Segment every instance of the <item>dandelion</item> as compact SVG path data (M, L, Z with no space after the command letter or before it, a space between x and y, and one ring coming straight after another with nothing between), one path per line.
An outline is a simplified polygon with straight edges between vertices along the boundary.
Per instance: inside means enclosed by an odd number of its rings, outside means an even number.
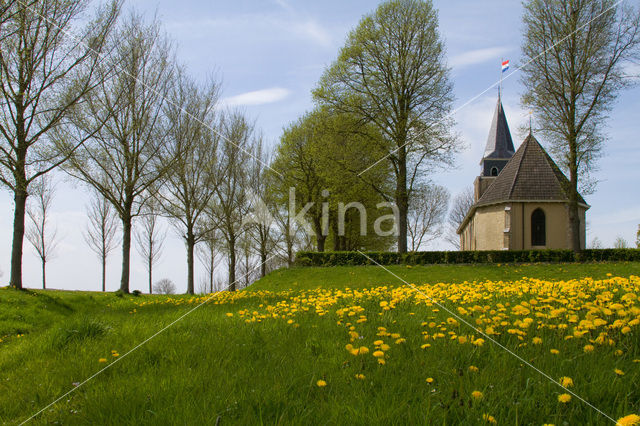
M589 353L593 352L595 348L594 347L594 346L589 344L584 346L583 350L585 353Z
M357 374L356 373L355 378L359 380L363 380L365 379L365 375L363 374Z
M434 381L434 379L430 377L428 377L427 379L426 377L426 381L428 384L432 384Z
M619 349L615 351L614 354L616 356L621 356L623 355L623 351Z
M481 338L479 338L475 340L471 343L477 347L481 347L484 344L485 340Z
M496 424L497 422L494 417L490 415L485 413L482 417L485 421L492 424Z
M404 338L400 338L396 340L395 343L397 344L401 344L406 342L406 339Z
M570 402L571 399L571 395L570 395L566 393L558 395L558 402L567 404L566 403Z
M574 385L573 380L569 377L564 376L560 378L559 381L562 386L566 388L571 387Z
M623 376L625 374L622 370L615 368L617 369L614 369L615 374L619 376Z
M479 371L478 367L477 367L473 365L472 365L470 366L469 366L468 370L471 372L477 372Z
M377 346L379 346L383 344L384 342L381 340L376 340L375 342L374 340L374 345Z
M382 344L380 347L381 350L384 351L388 351L390 348L391 347L387 344Z
M542 343L542 339L539 337L535 337L532 339L532 343L536 345L540 344Z
M106 363L107 361L107 359L105 358L101 358L97 361L100 363Z
M426 349L432 346L431 345L431 344L428 343L426 344L421 345L421 349Z
M555 349L551 349L550 352L550 353L554 355L558 355L560 353L559 350Z
M316 383L317 386L320 387L325 387L327 384L327 382L323 380L318 380Z
M382 365L385 365L386 362L384 358L377 358L378 363Z
M484 395L483 394L483 393L477 390L476 390L471 393L472 398L477 401L482 399Z
M635 414L632 414L625 416L617 420L616 425L619 426L633 426L640 425L640 416L639 416Z
M362 355L369 353L369 351L368 347L363 346L359 348L359 354L363 354Z
M229 312L225 314L227 315L225 316L229 317L233 317L233 313Z

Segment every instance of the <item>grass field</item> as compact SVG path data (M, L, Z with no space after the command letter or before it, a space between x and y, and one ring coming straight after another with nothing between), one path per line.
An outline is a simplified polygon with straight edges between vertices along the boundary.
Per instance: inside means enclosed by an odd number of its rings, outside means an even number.
M0 290L0 424L20 423L69 391L78 388L33 419L33 423L76 424L384 424L605 424L640 412L640 299L640 264L636 263L587 264L389 267L391 271L420 288L418 292L378 267L297 268L276 271L242 292L193 297L127 296L82 292ZM206 300L208 302L129 354L132 349ZM106 370L88 382L82 382L106 366ZM549 375L551 381L529 365Z

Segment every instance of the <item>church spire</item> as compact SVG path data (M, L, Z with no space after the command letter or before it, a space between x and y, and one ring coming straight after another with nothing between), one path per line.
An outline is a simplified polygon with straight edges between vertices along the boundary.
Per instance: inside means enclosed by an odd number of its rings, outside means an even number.
M482 167L482 174L485 176L496 176L502 169L508 160L514 155L515 151L512 139L506 117L501 100L501 95L499 94L498 99L485 150L481 163Z

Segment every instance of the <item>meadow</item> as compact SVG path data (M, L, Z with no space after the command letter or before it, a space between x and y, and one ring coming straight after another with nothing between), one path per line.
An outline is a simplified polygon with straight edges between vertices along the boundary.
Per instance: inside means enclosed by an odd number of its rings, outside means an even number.
M93 424L580 424L633 423L640 411L640 299L640 263L605 263L589 264L437 266L393 266L388 269L417 287L409 286L378 267L295 268L275 271L245 290L198 296L127 296L82 292L42 291L18 292L4 287L0 291L0 419L3 424L21 423L69 390L79 388L34 418L32 423ZM128 351L189 312L193 311L132 352ZM83 381L104 367L109 368L83 385Z

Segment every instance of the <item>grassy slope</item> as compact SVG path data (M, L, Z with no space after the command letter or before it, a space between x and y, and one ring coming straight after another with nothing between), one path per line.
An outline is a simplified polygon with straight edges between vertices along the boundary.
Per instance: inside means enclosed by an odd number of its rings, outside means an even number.
M35 419L39 422L111 424L211 424L219 417L222 423L320 423L387 424L476 423L486 411L503 423L584 423L603 424L604 417L575 400L565 407L556 401L559 389L509 355L488 343L481 348L437 342L427 351L421 349L421 322L447 318L430 307L405 303L390 312L380 313L379 303L399 282L378 267L341 267L281 270L273 273L244 292L220 295L123 359L126 352L197 305L198 300L152 296L118 298L112 295L66 292L19 293L1 288L0 294L0 362L0 424L25 419L103 367L114 365ZM640 409L637 386L639 365L631 360L640 357L639 339L634 335L626 343L624 356L616 356L613 348L604 348L587 361L579 345L567 345L559 356L543 356L532 347L518 348L518 341L510 338L503 342L553 377L570 375L576 383L575 392L617 417ZM392 271L413 284L483 280L513 280L524 276L551 279L638 275L639 263L573 265L391 267ZM337 325L336 308L352 306L349 300L339 301L320 317L313 309L325 297L348 287L362 289L386 284L388 291L358 300L369 320L357 326L363 343L371 348L378 325L407 338L406 344L392 345L387 365L379 366L371 355L353 357L344 348L350 339L344 325ZM249 323L237 311L260 312L277 305L292 321L268 319ZM472 390L483 390L486 399L472 404L468 396ZM311 307L310 312L290 312L293 305ZM620 379L611 374L615 366L628 373ZM472 364L481 369L472 375L466 369ZM425 385L425 377L435 377L435 385ZM322 389L315 385L320 378L329 384ZM357 380L354 374L365 374L366 380Z

